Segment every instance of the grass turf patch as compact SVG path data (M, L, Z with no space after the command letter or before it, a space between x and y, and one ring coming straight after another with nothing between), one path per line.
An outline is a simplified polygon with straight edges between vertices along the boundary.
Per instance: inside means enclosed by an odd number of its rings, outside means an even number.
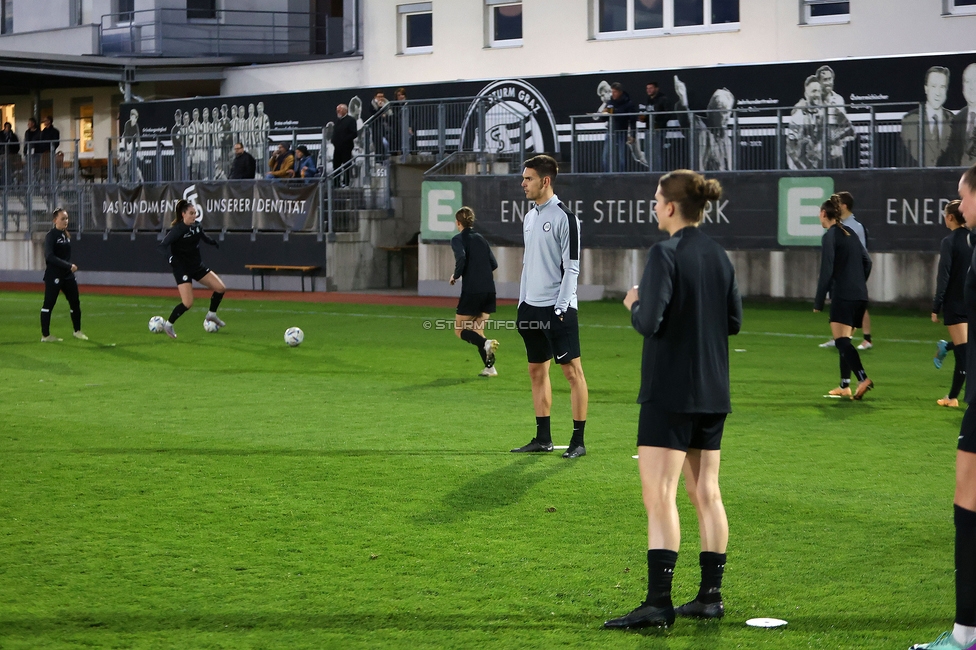
M534 436L534 418L521 338L509 328L489 334L500 340L497 378L477 378L481 363L474 348L426 321L454 318L448 309L226 300L220 313L229 326L215 335L203 332L204 303L177 322L178 341L147 331L148 317L168 314L176 299L81 295L88 343L71 338L66 304L55 307L52 330L64 343L39 343L39 294L0 294L0 648L147 647L242 648L504 647L715 648L905 648L951 627L953 612L952 499L955 444L962 412L934 406L951 381L951 364L937 372L931 362L935 340L946 335L922 313L872 308L876 348L861 355L877 387L860 403L821 397L837 382L837 353L816 346L827 338L826 318L805 304L747 305L742 334L732 340L733 409L723 445L722 487L731 527L723 622L678 622L670 631L609 632L601 622L636 607L646 590L646 524L634 455L641 341L618 303L583 303L580 315L583 364L590 390L586 458L567 462L556 454L523 456L507 453ZM698 589L698 526L686 496L679 491L683 538L675 579L675 601L691 599ZM568 444L572 426L567 383L552 369L554 444ZM777 631L746 628L743 621L756 615L784 618L790 625ZM289 349L281 338L289 325L305 330L304 345ZM502 307L496 319L515 319L515 307Z

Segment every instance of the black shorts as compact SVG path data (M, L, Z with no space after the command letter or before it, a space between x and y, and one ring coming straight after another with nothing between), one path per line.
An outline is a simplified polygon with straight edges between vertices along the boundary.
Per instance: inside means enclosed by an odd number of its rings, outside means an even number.
M209 273L211 272L209 268L202 265L193 269L187 269L180 266L172 265L173 273L177 285L188 283L192 281L199 281Z
M971 453L976 453L976 408L971 405L967 407L962 422L957 447L958 451L963 451Z
M554 358L558 364L565 364L580 357L580 347L577 309L569 308L561 319L555 316L553 306L541 307L533 306L523 302L518 306L517 319L517 328L524 341L528 363L543 363Z
M705 450L720 450L725 421L727 417L727 413L683 413L667 412L663 406L652 402L641 403L639 419L637 446L661 447L686 451L690 448Z
M862 327L864 314L867 309L867 301L854 301L839 299L831 301L829 320L831 322L835 322L847 325L857 329Z
M456 314L460 315L479 316L483 313L494 313L496 310L496 293L466 293L462 291L458 303Z
M949 326L969 322L964 303L946 302L942 306L944 325Z

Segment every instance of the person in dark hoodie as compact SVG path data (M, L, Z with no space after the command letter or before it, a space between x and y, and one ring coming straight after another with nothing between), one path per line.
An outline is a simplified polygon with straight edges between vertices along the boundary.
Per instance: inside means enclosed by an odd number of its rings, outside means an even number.
M629 95L618 81L611 84L611 97L602 111L609 114L607 135L603 155L603 171L608 172L625 171L628 152L628 143L633 142L632 131L635 125L638 108L631 100Z

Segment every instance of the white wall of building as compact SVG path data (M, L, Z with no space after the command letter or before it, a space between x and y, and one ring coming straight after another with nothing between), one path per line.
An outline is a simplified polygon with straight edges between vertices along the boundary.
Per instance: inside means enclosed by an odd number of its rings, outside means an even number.
M445 80L540 76L608 70L649 70L663 68L913 54L969 49L976 33L976 16L942 16L942 0L857 0L851 3L850 22L831 25L799 25L799 0L740 0L740 28L729 32L602 39L591 37L593 0L524 0L523 5L523 46L511 48L485 48L485 0L432 0L434 51L424 54L398 55L398 7L406 0L365 0L363 11L363 59L359 61L316 61L279 65L250 66L229 71L222 91L227 95L368 86L394 86Z

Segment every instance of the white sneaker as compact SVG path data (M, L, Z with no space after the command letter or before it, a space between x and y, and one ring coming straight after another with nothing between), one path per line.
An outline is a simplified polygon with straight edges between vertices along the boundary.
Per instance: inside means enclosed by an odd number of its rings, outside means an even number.
M495 353L500 344L497 340L487 339L484 345L484 349L486 353L486 364L487 368L493 368L495 361Z
M830 340L826 342L818 345L821 348L831 348L836 347L835 341L834 340Z
M873 346L872 342L866 341L862 341L862 343L857 346L858 351L859 350L867 350L871 349Z
M168 321L165 321L163 327L164 331L170 338L175 339L177 338L177 334L175 332L173 324Z
M52 335L47 335L49 336L44 336L41 338L41 342L60 342L63 340L60 338L56 337Z
M89 340L89 336L88 338L81 330L73 332L73 336L77 339L85 341Z
M498 376L498 370L493 366L489 367L485 367L479 375L479 376L484 377L493 377Z
M226 326L225 322L220 319L215 312L209 311L208 312L205 318L205 321L209 321L214 323L218 328L222 328Z

